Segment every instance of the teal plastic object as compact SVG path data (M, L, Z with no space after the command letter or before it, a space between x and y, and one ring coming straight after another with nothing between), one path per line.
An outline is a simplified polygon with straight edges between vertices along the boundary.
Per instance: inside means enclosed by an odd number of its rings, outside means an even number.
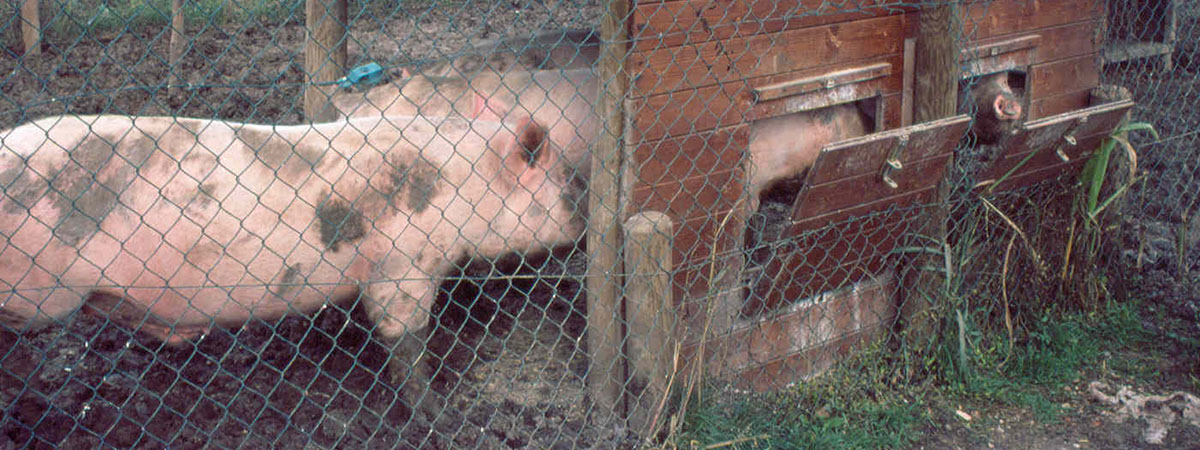
M373 62L356 67L349 71L347 75L338 80L338 85L343 88L350 88L354 86L372 86L379 83L383 77L383 68L378 64Z

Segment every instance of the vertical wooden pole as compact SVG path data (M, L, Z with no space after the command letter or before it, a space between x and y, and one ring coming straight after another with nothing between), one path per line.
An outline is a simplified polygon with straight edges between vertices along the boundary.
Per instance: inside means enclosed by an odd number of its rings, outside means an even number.
M918 75L915 80L913 122L922 123L951 116L956 113L958 84L960 69L958 65L956 42L965 39L959 19L960 10L956 0L947 3L922 8L920 12L918 37L915 50L915 71ZM931 306L941 298L944 290L944 275L929 268L944 267L943 257L933 253L922 252L911 255L901 262L902 284L900 291L900 318L904 327L906 343L911 351L922 351L932 338L936 321ZM923 214L915 220L911 235L929 238L913 241L912 246L936 247L939 252L950 250L945 246L947 231L948 207L946 201L950 192L951 182L946 176L939 183L930 204L924 207Z
M41 38L40 34L41 26L39 14L39 0L22 0L20 6L20 12L22 36L24 47L25 55L36 55L40 54L40 48Z
M915 75L915 63L916 41L915 37L904 40L904 47L903 60L904 66L902 74L902 89L901 126L906 127L913 124L913 102Z
M330 98L336 92L337 86L328 84L344 75L347 58L346 41L347 0L306 0L306 43L304 59L305 71L308 75L308 85L305 90L304 107L306 118L312 122L325 122L334 120L337 116L336 111L331 105Z
M588 346L592 361L588 376L589 389L594 406L593 417L601 424L626 417L622 393L626 378L624 361L621 356L624 337L622 328L621 303L621 261L619 257L622 237L620 223L624 205L621 200L622 140L625 122L622 107L628 83L624 68L627 36L625 22L629 8L629 0L613 0L608 3L601 22L601 49L597 69L603 87L597 107L604 129L593 148L588 206L589 218L587 245L590 260L587 278L588 318Z
M668 382L674 375L672 369L677 321L675 305L672 300L671 274L673 270L673 246L674 224L668 215L658 212L643 212L630 217L625 223L625 315L629 323L626 346L629 383L625 390L631 430L642 433L643 438L652 439L662 425L662 413L668 393Z
M169 62L168 85L170 95L174 95L180 85L180 67L184 44L183 30L185 25L183 14L183 0L173 0L172 5L172 12L171 29L169 45Z

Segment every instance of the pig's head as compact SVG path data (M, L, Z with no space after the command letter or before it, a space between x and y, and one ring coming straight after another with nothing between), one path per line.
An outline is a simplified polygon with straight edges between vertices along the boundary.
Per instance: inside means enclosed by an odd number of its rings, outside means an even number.
M491 188L505 197L503 208L517 219L509 238L514 244L528 240L530 246L551 245L574 241L584 230L583 209L584 188L563 156L562 152L548 137L548 130L531 118L524 118L497 134L488 145L502 157L502 167Z
M1010 84L1010 75L1007 71L980 77L975 81L968 94L973 105L973 111L964 111L975 115L970 132L978 145L999 145L1007 138L1015 134L1024 116L1024 109L1017 91Z

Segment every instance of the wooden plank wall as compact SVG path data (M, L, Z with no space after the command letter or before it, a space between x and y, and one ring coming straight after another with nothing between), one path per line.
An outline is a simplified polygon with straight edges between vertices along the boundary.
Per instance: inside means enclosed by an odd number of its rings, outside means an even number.
M694 318L699 306L687 302L713 293L707 275L741 264L740 256L710 261L710 254L730 254L741 246L745 207L744 166L750 120L754 114L752 88L880 62L891 63L891 75L881 83L885 108L884 129L898 128L904 39L911 36L918 12L886 1L871 2L869 10L814 9L827 2L819 0L647 0L635 4L630 20L631 53L626 65L630 78L627 140L630 172L626 184L626 215L647 210L667 212L676 222L674 296L685 307L684 316ZM962 22L969 46L999 42L1034 34L1042 36L1025 81L1030 118L1045 117L1089 106L1088 91L1098 84L1099 31L1102 18L1102 0L994 0L965 2ZM890 242L903 224L865 222L820 234L808 244L835 252L820 258L812 249L785 261L773 261L783 283L774 289L798 295L836 288L885 270L885 257L854 243L878 237ZM793 235L805 230L794 226Z
M745 207L744 162L754 88L878 62L892 63L891 75L884 80L885 128L898 127L906 10L879 4L866 11L813 10L824 2L817 0L736 0L718 3L707 0L643 1L635 6L631 20L632 49L627 68L630 75L630 134L632 179L627 213L649 210L665 211L676 220L676 299L700 299L709 293L709 254L735 251L741 244ZM735 261L717 261L721 268L741 263L740 254ZM720 224L729 214L733 215L719 235Z
M1100 33L1104 4L1102 0L994 0L973 2L967 5L964 14L963 26L972 46L1001 41L1034 34L1042 36L1035 60L1028 74L1027 93L1030 104L1029 119L1036 119L1089 107L1089 90L1099 84L1099 67Z

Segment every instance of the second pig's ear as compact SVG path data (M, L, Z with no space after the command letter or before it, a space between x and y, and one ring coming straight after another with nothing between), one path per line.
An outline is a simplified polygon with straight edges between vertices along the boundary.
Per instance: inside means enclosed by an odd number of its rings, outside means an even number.
M474 99L473 102L472 118L480 120L493 121L502 121L504 117L511 108L502 102L493 98L486 98L478 92L473 92Z

